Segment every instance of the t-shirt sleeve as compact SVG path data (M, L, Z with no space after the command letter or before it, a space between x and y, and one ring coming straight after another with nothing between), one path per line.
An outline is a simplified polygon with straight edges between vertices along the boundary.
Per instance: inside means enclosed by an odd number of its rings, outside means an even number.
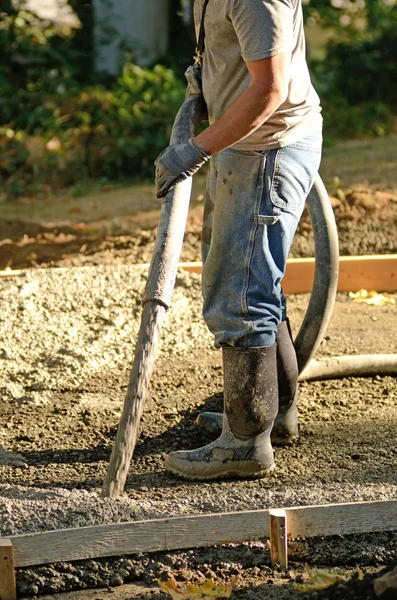
M232 0L230 17L241 47L241 53L245 63L270 57L293 49L293 41L294 37L293 26L294 11L291 0Z

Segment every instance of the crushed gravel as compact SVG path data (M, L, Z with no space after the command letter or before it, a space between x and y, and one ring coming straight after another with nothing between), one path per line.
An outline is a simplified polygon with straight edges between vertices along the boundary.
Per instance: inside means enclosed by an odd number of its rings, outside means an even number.
M20 277L12 277L0 279L0 289L2 309L0 319L0 356L2 360L0 370L2 396L19 402L50 403L51 390L76 387L86 378L104 369L118 368L130 363L133 344L139 328L140 302L147 277L147 269L137 266L78 268L80 269L26 271ZM198 296L200 287L199 279L180 271L173 300L173 310L165 321L162 332L162 355L183 355L195 348L201 348L209 345L210 337L200 316L199 303L192 301Z
M173 307L166 319L163 330L161 351L142 423L142 430L125 493L116 500L103 499L98 495L106 469L125 391L140 316L140 300L146 279L146 269L120 264L94 267L36 270L0 279L0 386L2 401L0 425L0 534L6 535L113 522L246 509L370 500L397 499L397 383L395 377L356 378L302 384L300 399L302 439L295 447L276 450L277 469L264 480L216 482L209 484L183 482L162 471L164 455L172 449L200 446L209 439L193 424L200 409L220 409L222 382L219 352L212 350L212 341L201 318L200 277L179 272ZM90 587L113 585L142 579L151 586L159 574L170 569L196 571L201 559L203 577L211 569L226 578L234 574L225 564L251 548L247 562L235 558L237 574L269 578L267 557L262 566L249 563L256 555L255 544L228 547L229 561L220 559L213 548L171 555L175 558L137 557L107 561L87 561L82 565L60 565L20 571L18 578L20 593L27 596ZM396 352L395 330L396 306L374 307L354 303L346 294L339 294L333 319L319 354ZM307 543L295 551L301 560L342 563L349 554L363 563L383 565L397 556L396 534L377 536ZM290 316L296 331L307 304L308 294L290 298ZM20 466L7 464L7 457L22 461Z

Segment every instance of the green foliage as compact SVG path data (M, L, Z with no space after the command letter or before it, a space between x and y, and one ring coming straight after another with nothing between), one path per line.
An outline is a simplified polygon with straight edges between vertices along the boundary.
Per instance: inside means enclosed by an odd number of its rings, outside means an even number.
M0 25L0 84L2 91L0 102L0 179L11 196L34 192L36 187L43 183L58 187L72 184L84 177L99 177L116 178L122 175L153 178L153 161L161 150L168 144L171 124L184 96L184 85L172 71L162 66L156 66L150 70L126 63L120 78L104 80L92 74L91 64L92 52L92 1L69 0L70 6L75 9L83 28L65 32L52 23L39 18L33 13L15 8L11 1L6 3Z
M338 138L345 138L372 137L383 136L392 131L392 113L389 107L385 103L367 102L356 105L351 105L344 97L338 96L330 99L324 98L322 103L323 107L324 123L324 138L327 143L331 142Z
M321 67L324 78L329 73L328 77L333 88L340 91L348 102L354 104L362 102L381 102L396 106L397 102L397 29L387 29L372 39L368 40L358 40L352 43L330 43L326 59Z
M6 13L2 11L0 25L0 85L2 92L0 100L0 125L7 125L33 133L38 113L37 109L45 96L56 95L67 89L69 90L78 88L81 66L84 62L84 54L74 42L75 32L65 31L29 11L16 9L11 5ZM42 118L46 118L46 111L43 111Z
M397 12L397 7L394 0L311 0L304 8L306 18L309 23L316 23L322 27L332 29L340 40L351 41L368 37L386 28L391 28L396 24Z
M395 76L397 69L397 30L393 28L385 28L369 39L357 39L350 42L329 42L326 59L313 65L313 70L318 90L319 90L324 108L326 135L336 137L349 137L371 135L384 135L392 130L392 116L397 108L397 80Z
M2 0L0 32L0 182L11 197L35 192L41 185L60 187L72 184L87 177L117 178L124 175L145 178L153 178L153 160L168 143L172 122L184 96L183 72L191 60L193 45L192 30L186 29L177 13L180 7L180 0L171 0L171 47L161 66L144 70L129 62L118 79L99 77L92 70L92 29L93 23L92 0L67 0L81 22L81 28L66 30L26 10L16 8L12 0ZM397 104L396 56L397 38L397 6L388 0L312 0L305 10L308 19L331 28L336 34L328 47L326 61L312 65L313 75L323 103L327 137L381 135L391 130L393 113Z
M150 70L127 63L121 75L110 90L100 85L88 87L71 93L62 90L43 98L41 104L32 109L29 119L29 127L22 130L4 127L0 130L2 153L6 158L0 161L0 177L7 181L7 188L10 194L32 192L37 182L60 186L69 185L84 177L99 177L116 178L123 174L142 178L153 177L153 162L157 155L168 143L171 124L184 96L184 86L171 71L159 65Z

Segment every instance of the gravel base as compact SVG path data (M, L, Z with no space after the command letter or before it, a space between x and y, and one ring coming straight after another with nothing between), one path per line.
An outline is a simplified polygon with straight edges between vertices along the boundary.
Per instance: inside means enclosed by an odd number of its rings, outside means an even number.
M140 301L148 272L143 267L118 266L109 267L28 271L21 276L0 279L0 294L4 301L0 324L0 344L3 359L0 364L0 387L3 399L11 401L15 406L38 406L50 403L54 392L71 389L77 391L76 397L80 405L87 406L99 403L94 394L78 393L79 387L84 388L84 382L106 369L124 369L131 361L133 340L137 337L140 320ZM322 485L320 490L309 485L280 486L276 489L249 490L239 482L232 486L219 482L214 496L214 484L198 484L187 486L182 497L179 489L168 488L166 498L144 497L132 498L126 494L115 500L101 499L96 491L61 489L42 489L6 484L0 486L1 531L3 535L121 521L256 508L388 499L397 497L397 484L340 482L336 485ZM211 340L201 316L200 281L198 276L181 271L178 276L172 309L167 316L163 327L160 357L189 356L194 349L211 349ZM289 304L293 315L302 315L307 298L301 296ZM324 354L332 353L333 336L329 336L328 343L324 345ZM121 408L109 400L117 417ZM0 439L7 433L7 429L0 428ZM391 391L391 407L396 402ZM143 486L142 493L149 490Z
M99 493L82 490L68 490L64 489L48 490L29 488L4 484L0 486L0 514L2 535L11 535L56 529L73 528L91 525L199 514L261 509L269 507L301 506L345 502L397 499L397 485L357 485L340 483L336 485L322 486L321 490L313 489L311 485L303 485L291 490L284 486L274 492L266 489L247 490L245 486L234 489L226 484L224 489L218 484L215 497L211 485L205 484L200 486L200 494L196 487L181 498L179 489L168 491L166 499L160 500L146 498L138 499L132 498L125 494L114 500L100 498Z
M277 470L265 480L250 482L183 483L161 471L165 452L182 446L193 447L205 441L193 424L203 396L213 394L205 409L218 407L221 382L220 356L211 349L211 339L201 318L200 277L181 272L178 276L173 305L163 327L161 352L145 414L144 427L126 492L116 500L103 499L98 495L120 411L139 324L140 302L147 273L140 267L117 265L60 270L30 271L22 275L0 279L0 296L3 300L0 321L0 387L5 414L0 419L0 462L0 535L6 535L105 523L237 510L397 498L397 451L395 442L397 384L393 377L320 382L301 385L302 442L293 448L276 451ZM63 565L24 570L18 575L20 594L32 595L89 587L113 585L142 578L150 585L166 568L196 569L201 555L204 576L211 565L227 578L228 569L217 554L219 550L204 549L188 553L174 553L174 558L136 557L127 560L87 561L82 565ZM395 307L371 307L353 304L346 295L338 295L337 311L319 354L395 352ZM347 563L346 557L353 556L361 563L380 564L397 555L395 534L355 538L355 541L313 541L295 550L300 560ZM227 552L250 552L240 570L268 568L265 543L259 546L264 565L248 563L256 558L256 545L228 546ZM296 329L307 305L308 294L290 298L290 316Z
M105 369L118 368L131 363L132 345L137 336L140 322L140 303L147 278L147 268L136 266L112 266L108 267L89 267L63 270L51 269L24 272L21 276L2 278L0 282L2 305L0 320L0 387L3 398L11 398L18 402L32 402L38 404L49 402L52 390L79 386L85 378ZM161 355L173 356L186 355L195 348L209 347L211 338L201 318L198 297L200 286L199 277L180 271L176 284L172 310L167 316L163 325Z
M234 589L233 598L262 598L278 600L296 599L303 600L347 599L362 600L375 598L372 588L373 573L378 573L382 565L391 564L396 560L397 534L384 534L376 536L352 536L329 538L325 541L318 538L305 542L291 542L290 547L290 567L286 573L271 567L269 557L269 544L265 542L253 542L237 545L229 545L184 551L86 561L72 564L62 563L31 569L24 569L18 576L18 593L26 597L72 590L102 587L109 590L134 581L143 587L142 596L135 590L134 596L119 594L114 596L129 600L149 596L154 600L166 598L165 594L160 594L157 581L173 576L183 585L188 583L202 584L208 576L227 583L233 582ZM347 584L318 593L306 595L294 590L292 586L293 582L302 583L304 576L304 562L320 567L336 566L342 575L355 572L358 564L365 572L364 582L353 580ZM375 564L377 569L370 568Z

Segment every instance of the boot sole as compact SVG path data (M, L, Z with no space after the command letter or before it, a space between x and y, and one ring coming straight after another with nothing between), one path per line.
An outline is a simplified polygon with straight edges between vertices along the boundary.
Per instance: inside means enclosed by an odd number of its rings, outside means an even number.
M261 471L254 473L250 473L244 472L239 469L233 469L226 471L205 475L193 475L185 473L176 469L165 463L165 470L172 473L172 474L187 480L200 480L204 481L228 478L258 479L266 477L268 473L275 469L275 464L272 465Z

